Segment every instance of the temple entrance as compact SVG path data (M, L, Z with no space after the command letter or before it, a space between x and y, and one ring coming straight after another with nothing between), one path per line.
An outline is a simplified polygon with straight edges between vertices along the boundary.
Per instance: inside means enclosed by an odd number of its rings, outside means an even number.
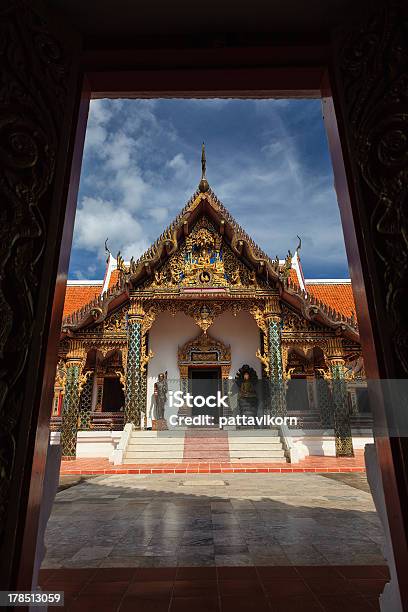
M291 411L306 411L310 410L307 385L307 381L305 376L292 376L292 379L288 380L286 397L287 409Z
M217 396L217 392L221 390L221 368L219 367L199 368L189 367L190 392L191 392L195 398L201 396L206 399L210 396ZM211 407L205 404L202 407L198 406L193 406L192 411L193 416L205 414L214 418L214 422L217 423L219 418L219 409L217 406Z
M125 399L122 387L120 381L117 377L105 377L103 387L103 391L102 412L118 412L124 410Z

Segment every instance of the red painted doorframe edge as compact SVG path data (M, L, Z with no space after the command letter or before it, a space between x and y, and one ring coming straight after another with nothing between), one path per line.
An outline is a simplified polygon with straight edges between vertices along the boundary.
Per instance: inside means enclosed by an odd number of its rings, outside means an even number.
M375 347L370 319L365 315L368 311L359 251L355 251L356 239L349 191L346 171L347 157L342 148L327 76L327 61L314 57L310 65L304 65L308 60L292 51L286 65L259 67L248 61L245 68L234 67L219 67L216 52L209 61L218 65L201 69L177 68L177 52L173 52L173 68L162 70L121 69L97 59L104 57L104 51L86 55L86 61L89 69L84 80L85 84L77 114L78 122L73 149L68 202L52 319L52 332L50 336L48 365L45 372L41 410L39 422L42 426L49 421L51 397L48 387L55 371L57 322L61 320L77 196L89 99L105 97L153 98L162 97L187 98L216 97L253 98L315 98L323 96L326 109L326 125L334 168L336 186L342 185L338 195L348 253L352 252L351 271L358 318L365 338L364 346ZM394 462L395 449L391 448L389 441L383 440L379 446L381 469L389 484L386 493L390 514L390 520L396 558L402 575L408 572L404 529L400 512L396 469L400 469L399 461ZM20 570L20 586L28 588L27 573L22 566L31 567L34 554L32 528L36 531L37 519L35 513L36 504L29 504L33 511L28 513L24 541L24 554ZM43 484L38 479L37 485L30 488L30 499L40 499ZM365 357L371 364L370 373L376 370L379 378L378 364L371 351ZM36 450L44 444L45 437L37 435ZM181 64L185 63L185 52L180 51L179 58ZM111 62L119 64L119 56L113 54ZM285 58L285 51L281 49L276 57ZM242 49L238 49L235 56L242 57ZM234 50L228 49L229 54L234 58ZM408 590L403 596L408 602ZM293 51L294 47L288 46L284 48ZM135 55L140 56L142 52L136 51ZM31 539L31 545L25 545Z

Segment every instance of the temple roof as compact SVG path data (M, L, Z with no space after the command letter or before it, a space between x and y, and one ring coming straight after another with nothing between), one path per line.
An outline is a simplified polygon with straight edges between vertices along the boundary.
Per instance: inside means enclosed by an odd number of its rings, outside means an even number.
M306 279L305 283L307 291L330 307L337 310L341 314L347 317L354 315L356 311L352 288L350 279L339 279L334 282L330 279L324 279L310 280ZM74 281L68 281L63 316L65 317L85 306L92 300L101 295L101 291L103 286L103 282L101 279L97 284L79 285ZM108 287L111 288L115 286L118 281L119 274L117 270L113 270L109 276ZM292 269L290 275L291 279L295 285L299 286L299 280L296 270ZM84 281L90 283L93 281Z
M72 314L76 311L83 307L101 294L103 285L103 281L68 281L66 291L63 314L64 319L68 315Z
M323 279L319 280L306 280L305 282L307 291L326 304L330 307L335 309L339 312L347 317L355 315L356 311L352 287L350 280L340 280Z
M352 338L358 339L354 302L350 282L333 283L322 280L305 283L298 250L293 255L289 252L286 260L272 259L262 250L235 220L207 184L204 172L198 189L179 214L149 249L136 260L125 262L119 253L116 260L110 254L104 280L88 286L84 283L76 287L68 282L67 297L68 303L64 311L63 331L74 330L106 317L109 312L128 299L130 290L138 287L147 280L177 251L200 217L205 216L213 223L237 257L242 258L256 273L258 278L279 287L281 299L301 312L306 318L319 320L324 324L335 329L339 328ZM81 301L80 309L73 313L72 308L76 308Z

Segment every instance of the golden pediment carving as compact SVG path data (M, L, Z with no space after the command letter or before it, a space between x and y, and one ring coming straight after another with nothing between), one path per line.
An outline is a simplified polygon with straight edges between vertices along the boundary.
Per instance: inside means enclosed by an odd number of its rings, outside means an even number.
M254 290L267 285L258 278L256 272L247 267L237 256L208 218L204 216L196 224L181 246L171 256L161 269L155 270L150 279L145 282L142 288L156 288L160 290L169 290L183 288L195 288L204 290L211 287L238 289L244 288Z
M194 363L200 362L201 363L231 363L231 347L207 333L203 332L194 339L189 341L182 346L178 348L178 358L179 364Z

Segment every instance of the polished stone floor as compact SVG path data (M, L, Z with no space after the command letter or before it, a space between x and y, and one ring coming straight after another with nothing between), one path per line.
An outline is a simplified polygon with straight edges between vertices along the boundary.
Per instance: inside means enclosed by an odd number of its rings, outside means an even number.
M334 566L292 566L225 567L214 567L130 568L67 568L40 570L40 585L44 591L64 591L64 607L49 607L52 610L74 612L282 612L380 612L379 596L389 578L387 567L370 565Z
M382 529L363 474L332 478L318 474L287 474L102 475L76 481L71 478L57 495L46 533L47 554L43 568L216 566L355 565L381 565L385 563L381 553Z

